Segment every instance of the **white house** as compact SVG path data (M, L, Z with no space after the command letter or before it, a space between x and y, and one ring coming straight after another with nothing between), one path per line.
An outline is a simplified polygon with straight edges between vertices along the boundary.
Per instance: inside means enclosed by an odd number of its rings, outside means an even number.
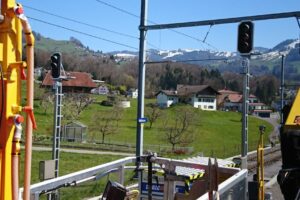
M138 96L138 89L131 89L127 91L127 96L133 98L137 98Z
M177 89L176 91L164 90L159 91L156 95L157 97L157 103L162 107L168 107L173 104L175 104L179 102L182 103L186 103L191 105L194 107L199 108L203 110L216 110L217 108L217 96L218 92L211 87L207 85L177 85Z
M160 91L156 94L157 100L157 104L161 107L169 107L173 104L179 103L178 102L178 97L176 91L162 90Z
M91 90L91 93L94 94L107 95L109 92L109 90L107 86L103 85L100 86Z

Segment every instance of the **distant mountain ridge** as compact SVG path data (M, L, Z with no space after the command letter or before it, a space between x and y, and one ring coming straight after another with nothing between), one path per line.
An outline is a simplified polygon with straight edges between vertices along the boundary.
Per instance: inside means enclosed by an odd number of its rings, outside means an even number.
M240 61L240 57L237 52L195 49L187 49L167 50L161 51L153 49L147 49L147 61L169 61L178 62L182 61L210 69L218 69L221 73L228 71L239 73L241 72ZM300 63L299 39L288 39L278 44L271 49L263 47L254 47L254 53L259 55L252 56L251 59L252 73L255 75L272 74L279 77L279 71L277 69L281 62L281 56L285 55L286 57L287 73L291 72L292 73L300 74L300 70L297 69ZM57 41L50 38L45 38L38 33L34 33L36 38L36 49L53 53L59 51L70 55L82 57L91 56L97 58L106 58L113 59L117 62L126 62L138 58L139 53L136 51L116 51L105 53L99 50L98 51L94 51L83 45L78 39L71 37L70 40Z
M160 50L149 49L148 52L149 60L161 61L166 60L180 61L183 60L199 60L204 59L202 60L209 59L235 58L238 56L238 52L222 51L203 50L195 49L188 49L168 50L164 50L158 51ZM290 56L289 53L293 54L298 53L292 50L299 48L299 39L289 39L280 43L274 47L270 49L263 47L254 47L254 53L265 54L267 55L261 55L254 57L254 59L263 60L270 60L277 59L281 55L285 55ZM131 57L134 56L138 56L138 52L128 51L114 51L109 53L120 57L122 52L127 54L125 55Z
M152 49L148 49L147 56L149 61L165 61L178 62L182 61L208 68L212 68L217 69L222 72L228 71L235 72L240 72L240 58L239 53L235 52L223 51L201 50L197 49L189 49L167 50L161 51ZM300 75L300 70L296 69L300 62L299 39L288 39L278 44L274 47L270 49L263 47L254 47L254 53L255 55L251 56L251 65L255 67L253 67L252 72L254 75L271 74L279 76L277 68L274 73L274 68L280 65L282 55L285 55L286 59L286 64L288 68L296 68L290 71L295 72L295 69ZM126 56L130 55L131 57L138 56L138 52L126 51ZM116 50L115 52L110 52L119 58L122 57ZM126 60L125 56L122 60Z

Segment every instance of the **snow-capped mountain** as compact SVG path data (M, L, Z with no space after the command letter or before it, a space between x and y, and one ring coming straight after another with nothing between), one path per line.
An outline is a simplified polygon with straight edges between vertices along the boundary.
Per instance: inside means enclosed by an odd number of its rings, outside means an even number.
M239 58L239 54L237 52L221 51L217 51L194 49L188 49L166 50L160 50L148 49L148 61L165 61L167 60L180 62L181 61L186 61L191 60L192 63L197 64L204 64L202 63L208 64L210 60L218 59L222 59L227 60ZM254 51L257 55L252 57L253 60L264 61L274 61L280 59L281 55L287 55L292 57L299 56L299 39L290 39L280 43L271 49L266 48L262 47L255 47ZM113 55L118 58L128 59L132 59L133 57L138 56L138 52L133 52L128 51L124 52L113 52ZM198 59L200 61L194 61Z

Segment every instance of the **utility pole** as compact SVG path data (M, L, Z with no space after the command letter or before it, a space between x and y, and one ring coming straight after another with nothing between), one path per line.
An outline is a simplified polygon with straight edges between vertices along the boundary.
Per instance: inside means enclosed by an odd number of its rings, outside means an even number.
M140 119L144 118L144 106L145 84L145 75L146 67L145 63L146 57L146 34L147 32L144 27L147 25L147 20L148 0L141 0L141 9L140 28L139 26L140 34L139 55L139 67L138 88L138 101L137 120L137 124L136 145L136 168L137 170L140 190L141 192L141 187L142 177L141 172L138 168L142 165L140 160L143 153L143 123L141 123Z
M281 127L283 127L284 123L283 114L282 110L283 112L284 102L284 93L285 87L284 72L284 61L285 57L286 56L282 55L281 60L281 84L280 88L281 102L281 106L280 110L281 108L280 121Z

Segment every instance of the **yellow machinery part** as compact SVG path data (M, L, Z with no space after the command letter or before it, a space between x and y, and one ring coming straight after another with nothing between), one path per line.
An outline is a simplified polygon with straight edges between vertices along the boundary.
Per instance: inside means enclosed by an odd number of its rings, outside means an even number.
M22 53L22 29L20 20L15 16L13 8L16 5L15 0L1 0L1 13L4 17L4 21L0 25L0 63L3 74L3 80L0 80L0 88L2 88L2 82L4 82L4 91L0 90L2 95L4 95L4 101L3 103L0 97L0 106L4 108L4 110L2 110L0 136L0 200L8 200L12 199L12 141L15 127L11 120L14 115L19 113L13 107L20 106L21 86L21 77L20 73Z
M285 125L285 127L292 128L300 129L300 89L299 89L295 98L292 106L287 119Z

